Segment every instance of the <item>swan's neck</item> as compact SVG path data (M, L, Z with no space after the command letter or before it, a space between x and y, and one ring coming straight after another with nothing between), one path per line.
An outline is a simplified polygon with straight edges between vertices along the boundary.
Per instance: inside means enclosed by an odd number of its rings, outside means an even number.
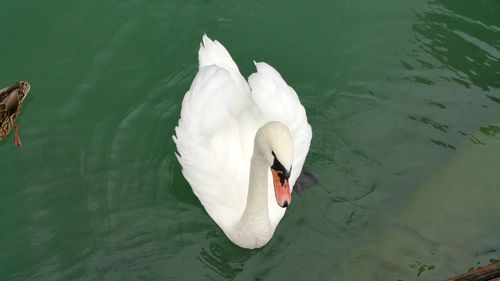
M254 152L251 161L249 184L246 208L240 220L240 224L246 224L254 226L256 223L263 224L269 223L268 200L268 169L265 160L260 152Z
M251 162L249 184L246 207L235 229L235 235L241 245L247 248L255 248L260 247L267 243L273 235L275 228L271 224L269 219L268 200L268 178L269 168L260 150L255 147Z

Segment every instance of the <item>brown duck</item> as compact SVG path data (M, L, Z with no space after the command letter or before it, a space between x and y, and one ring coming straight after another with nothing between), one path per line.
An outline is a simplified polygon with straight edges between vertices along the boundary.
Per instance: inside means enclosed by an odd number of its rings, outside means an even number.
M30 89L29 82L21 81L11 86L6 88L0 89L0 140L1 140L8 135L12 127L15 127L14 144L17 146L21 146L21 141L19 133L19 126L16 121L16 118L21 110L22 104Z

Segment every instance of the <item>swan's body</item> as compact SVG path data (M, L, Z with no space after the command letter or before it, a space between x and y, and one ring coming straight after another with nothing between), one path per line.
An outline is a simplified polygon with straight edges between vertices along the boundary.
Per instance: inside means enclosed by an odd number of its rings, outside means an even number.
M290 193L301 171L308 152L312 134L305 111L293 89L287 85L278 72L266 63L255 63L258 71L251 75L248 82L243 78L228 52L219 42L210 40L205 34L199 50L199 70L182 103L181 115L174 139L179 153L178 159L182 167L182 172L209 215L217 223L232 242L244 248L256 248L265 245L271 238L286 209L278 205L287 206L290 202ZM281 168L272 171L273 162ZM281 182L283 188L290 186L290 190L279 188Z

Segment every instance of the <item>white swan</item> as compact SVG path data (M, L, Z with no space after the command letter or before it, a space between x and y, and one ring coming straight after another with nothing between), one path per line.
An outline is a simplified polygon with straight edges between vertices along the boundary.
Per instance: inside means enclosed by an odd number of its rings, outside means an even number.
M181 116L173 138L178 150L177 158L181 165L183 174L209 215L220 227L229 239L238 246L251 249L261 247L270 240L291 199L292 189L302 169L310 144L312 133L305 111L293 89L287 85L278 72L266 63L255 63L257 71L250 76L247 83L240 73L237 66L225 48L217 41L213 41L204 34L199 51L199 70L182 103Z

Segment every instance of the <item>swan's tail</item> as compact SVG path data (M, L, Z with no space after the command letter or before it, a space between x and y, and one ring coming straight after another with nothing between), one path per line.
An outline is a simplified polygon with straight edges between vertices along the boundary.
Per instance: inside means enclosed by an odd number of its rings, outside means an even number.
M216 40L211 40L205 33L202 38L202 43L200 43L200 48L198 52L199 64L199 68L204 67L202 66L216 65L227 70L234 71L239 74L239 69L228 52L223 45Z

